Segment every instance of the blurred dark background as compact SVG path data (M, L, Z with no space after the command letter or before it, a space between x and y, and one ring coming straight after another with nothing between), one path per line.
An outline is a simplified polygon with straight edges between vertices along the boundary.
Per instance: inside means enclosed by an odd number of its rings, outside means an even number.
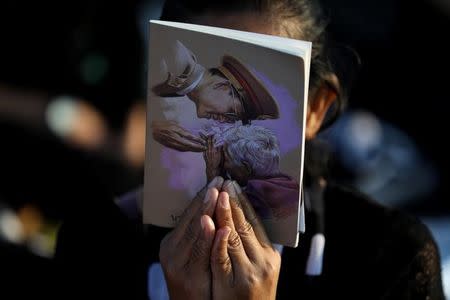
M144 152L147 32L148 19L158 18L163 0L134 0L117 2L101 0L57 1L5 1L0 3L0 295L12 292L17 298L38 290L45 291L51 284L51 263L58 226L78 206L88 208L95 197L86 197L82 195L101 193L114 197L142 184ZM335 39L354 48L361 57L362 67L351 96L348 110L339 122L321 135L329 141L335 155L331 172L341 181L355 186L387 205L398 207L418 216L430 227L440 248L447 296L450 296L450 202L446 184L449 180L449 160L447 156L445 123L448 113L447 104L450 100L448 89L450 4L447 0L388 0L368 1L344 0L338 1L322 0L331 21L330 29Z

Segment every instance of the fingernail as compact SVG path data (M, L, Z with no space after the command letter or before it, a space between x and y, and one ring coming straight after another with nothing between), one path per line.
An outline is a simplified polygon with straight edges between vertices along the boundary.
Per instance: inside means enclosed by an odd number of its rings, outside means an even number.
M201 222L201 227L203 231L206 227L209 220L206 218L208 217L202 216L200 220Z
M203 231L206 225L205 222L203 215L200 219L201 227Z
M233 185L237 194L241 194L242 192L242 190L239 184L235 181L233 181Z
M216 177L208 184L208 188L210 188L215 187L218 180L218 177Z
M207 192L204 199L204 203L205 203L209 202L212 197L213 189L214 188L208 188Z
M220 200L220 203L221 207L225 209L229 209L230 205L229 207L229 198L227 193L223 191L222 196Z
M217 183L216 188L220 190L221 190L224 182L225 181L223 177L219 176L218 178L217 176L217 181L218 179Z
M236 191L234 185L232 181L227 180L224 184L224 188L223 190L228 193L231 198L235 198L237 196Z
M217 188L222 186L223 182L224 179L222 177L218 176L216 177L209 183L208 188L212 188L215 187Z

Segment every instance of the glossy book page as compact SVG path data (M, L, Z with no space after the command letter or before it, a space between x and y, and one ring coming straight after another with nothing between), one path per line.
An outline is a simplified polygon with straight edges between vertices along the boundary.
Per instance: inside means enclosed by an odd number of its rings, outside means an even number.
M299 225L303 224L299 208L302 182L304 147L304 130L309 69L311 43L269 36L203 26L183 27L181 23L151 22L150 29L147 111L146 156L144 192L144 223L167 227L175 226L180 216L193 197L215 176L219 175L238 182L263 222L272 242L295 247L298 242ZM280 51L285 43L287 51ZM270 47L271 43L276 45L275 50ZM269 42L261 42L266 37Z

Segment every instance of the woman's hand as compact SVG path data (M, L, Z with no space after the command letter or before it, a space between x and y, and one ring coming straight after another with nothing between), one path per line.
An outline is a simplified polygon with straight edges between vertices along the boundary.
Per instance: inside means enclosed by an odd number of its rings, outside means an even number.
M213 299L275 299L281 260L280 254L273 248L260 221L245 195L236 182L226 181L223 190L218 197L215 214L217 228L211 254L212 286Z
M153 138L161 144L165 146L179 151L186 152L188 151L193 152L202 152L206 150L206 146L205 141L201 138L194 135L185 129L180 126L174 121L152 121L152 132Z
M214 213L218 195L223 183L222 177L217 177L195 197L180 219L178 225L161 241L159 257L167 283L170 299L211 299L211 282L210 253L214 238L215 232L215 227L211 218Z
M214 136L207 136L206 139L206 143L207 149L204 153L204 158L206 166L206 171L207 181L209 182L215 177L221 175L221 168L223 161L222 147L214 147Z

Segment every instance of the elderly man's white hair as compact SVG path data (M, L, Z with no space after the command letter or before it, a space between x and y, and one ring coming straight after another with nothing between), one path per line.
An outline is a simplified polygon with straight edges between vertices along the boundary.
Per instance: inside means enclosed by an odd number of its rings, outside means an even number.
M227 130L223 137L223 143L233 163L238 166L242 166L245 161L251 169L253 176L262 177L274 175L279 173L279 167L280 153L278 140L274 133L264 127L252 125L241 125Z

